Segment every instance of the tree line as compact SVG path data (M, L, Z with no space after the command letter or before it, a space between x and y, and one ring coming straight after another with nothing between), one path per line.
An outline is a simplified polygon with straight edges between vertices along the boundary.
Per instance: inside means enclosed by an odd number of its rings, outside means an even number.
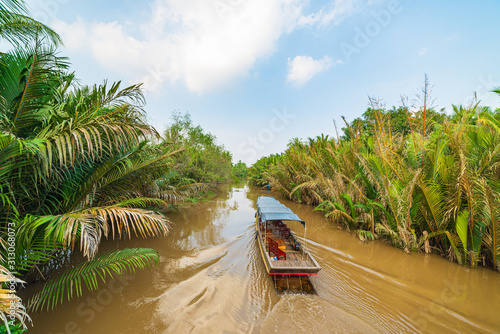
M399 107L387 108L381 100L370 98L369 107L363 115L349 123L344 119L343 135L332 137L323 135L305 140L293 139L284 153L262 158L249 168L249 180L256 185L271 185L273 189L298 202L312 205L365 241L383 237L407 252L413 251L436 252L460 264L475 267L480 264L500 271L500 110L482 106L475 100L466 106L453 106L451 113L433 108L430 96L430 87L426 78L421 94L411 103L404 97Z

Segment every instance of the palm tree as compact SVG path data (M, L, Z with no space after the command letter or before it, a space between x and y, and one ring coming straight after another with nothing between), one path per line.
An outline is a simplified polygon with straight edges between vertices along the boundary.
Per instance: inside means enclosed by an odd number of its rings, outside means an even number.
M7 225L16 228L15 265L9 269L19 277L34 269L43 276L44 265L57 257L61 250L81 250L88 261L81 265L82 270L70 271L59 278L52 279L31 304L34 309L42 305L53 306L62 301L52 293L68 293L68 299L74 296L72 288L68 288L68 278L86 282L88 287L97 287L97 274L103 282L106 278L98 272L121 272L146 267L159 259L156 251L146 249L134 251L121 250L107 255L98 255L98 247L102 237L117 239L134 236L146 237L167 234L169 229L169 220L159 211L160 207L191 191L201 188L200 184L180 185L175 190L167 184L174 156L180 152L167 143L155 144L160 139L156 131L144 121L144 99L139 84L121 89L120 83L80 87L75 81L74 75L67 72L67 60L57 56L54 48L37 43L33 46L0 55L0 215L2 226L0 231L2 264L7 263L8 255L7 243L8 235ZM157 184L156 190L144 189L144 182ZM4 277L15 280L7 270ZM77 285L77 297L81 292L81 286Z
M183 150L167 142L161 143L157 131L145 122L144 99L140 84L122 88L120 83L95 85L90 87L78 85L74 74L68 72L68 60L57 55L56 48L61 42L60 37L48 27L30 18L23 0L0 1L0 37L14 45L14 50L0 54L0 263L0 282L21 283L20 277L34 269L43 277L44 265L56 259L61 250L82 251L88 260L55 279L51 278L30 304L33 310L44 306L53 307L64 300L63 295L68 299L81 295L83 281L89 289L97 288L99 281L105 281L107 274L120 274L140 268L145 268L158 261L158 253L150 249L122 250L98 255L98 246L102 238L146 237L167 234L170 221L160 212L160 208L197 192L205 186L195 181L185 182L185 176L172 178L173 157ZM0 297L0 316L4 321L8 332L6 304L16 303L18 310L16 314L23 327L29 319L19 297L3 293ZM15 253L8 248L12 238L16 242ZM16 231L14 238L9 228ZM226 154L219 150L215 154Z

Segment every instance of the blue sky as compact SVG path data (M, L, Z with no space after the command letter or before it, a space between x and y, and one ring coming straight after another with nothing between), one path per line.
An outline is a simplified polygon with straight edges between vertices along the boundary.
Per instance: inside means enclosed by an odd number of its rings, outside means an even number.
M349 121L361 115L367 107L368 95L382 98L388 106L398 105L401 94L414 98L428 74L436 107L450 110L452 104L466 104L475 91L485 106L500 107L500 96L488 92L500 85L500 33L500 2L495 0L462 1L398 0L338 0L330 1L298 0L185 0L123 1L27 0L33 16L54 28L63 38L65 45L61 50L62 55L70 56L73 68L83 84L99 83L106 79L128 83L144 82L147 101L148 120L161 132L169 122L173 111L189 112L194 122L215 135L233 155L234 160L252 163L261 156L283 151L290 139L314 137L322 133L334 136L333 118L342 127L341 114Z

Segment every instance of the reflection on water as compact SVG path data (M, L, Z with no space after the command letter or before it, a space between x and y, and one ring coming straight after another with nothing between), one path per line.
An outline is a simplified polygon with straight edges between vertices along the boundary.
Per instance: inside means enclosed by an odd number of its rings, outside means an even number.
M307 222L308 249L315 257L323 269L313 280L318 295L287 295L280 297L275 292L272 279L266 273L255 239L254 222L255 204L257 197L266 193L255 188L235 187L224 192L214 201L198 203L184 208L170 217L175 224L168 238L110 241L103 245L102 250L127 247L149 247L158 249L161 261L158 267L116 280L97 292L87 292L82 298L66 303L52 312L39 312L33 316L35 327L30 333L248 333L302 333L350 332L359 333L382 332L452 332L457 333L498 332L500 328L500 274L481 268L471 270L449 262L435 255L417 254L408 255L380 241L364 244L347 232L340 229L310 207L293 203L284 199L279 199ZM295 232L303 236L305 231L298 225Z

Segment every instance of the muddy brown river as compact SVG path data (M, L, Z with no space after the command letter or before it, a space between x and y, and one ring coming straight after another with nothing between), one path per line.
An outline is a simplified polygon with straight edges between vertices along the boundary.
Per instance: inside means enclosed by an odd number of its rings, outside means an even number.
M318 295L277 295L271 277L267 274L255 240L254 217L257 197L267 193L256 188L238 186L229 188L214 200L190 205L169 216L174 223L168 237L125 241L108 241L102 245L101 250L129 247L149 247L158 249L161 263L150 270L138 270L136 274L115 279L98 291L86 291L83 297L67 302L50 312L44 311L33 315L34 326L28 333L60 334L93 333L330 333L500 333L500 273L485 268L467 269L436 255L413 253L409 255L379 240L365 244L350 233L341 229L311 207L297 204L275 196L308 223L307 248L316 258L323 270L312 280ZM297 233L302 236L304 230L298 227Z

